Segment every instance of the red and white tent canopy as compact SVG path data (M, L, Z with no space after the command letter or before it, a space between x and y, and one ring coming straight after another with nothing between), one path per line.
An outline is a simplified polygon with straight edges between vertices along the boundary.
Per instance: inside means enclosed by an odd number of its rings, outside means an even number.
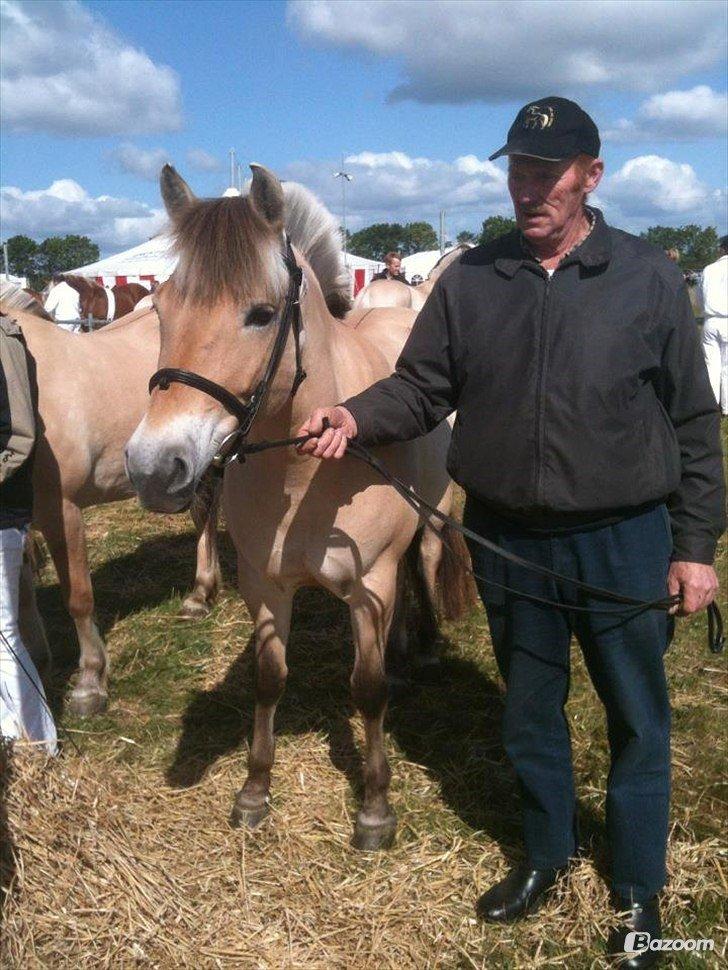
M177 259L171 250L172 243L169 236L161 234L146 242L126 251L69 271L74 274L92 278L102 285L111 286L127 283L138 282L151 288L151 284L164 282L174 271ZM374 274L382 268L384 264L351 254L346 254L346 264L350 273L353 296L369 282Z

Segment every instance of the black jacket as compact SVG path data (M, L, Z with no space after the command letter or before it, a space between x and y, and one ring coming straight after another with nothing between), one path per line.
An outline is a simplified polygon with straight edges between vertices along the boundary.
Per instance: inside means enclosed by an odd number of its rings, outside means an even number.
M597 222L589 238L558 266L552 277L523 252L518 231L467 252L442 275L418 317L392 375L344 403L356 419L362 444L382 444L421 436L457 409L448 462L449 473L466 491L499 513L538 527L600 521L627 516L639 507L667 500L673 526L675 559L711 563L725 520L718 409L710 387L693 314L680 271L660 251L640 239L606 225L596 209Z
M412 285L406 278L403 272L392 276L386 269L372 276L372 281L377 280L391 280L403 283L406 285Z

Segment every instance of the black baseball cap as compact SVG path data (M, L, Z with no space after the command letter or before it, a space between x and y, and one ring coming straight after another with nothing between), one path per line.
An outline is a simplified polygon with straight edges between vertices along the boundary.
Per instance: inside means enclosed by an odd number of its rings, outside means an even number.
M577 103L564 98L551 96L529 103L521 108L509 130L507 143L490 157L489 161L504 155L524 155L548 161L559 161L574 157L582 153L597 158L600 151L600 139L597 127L591 118Z

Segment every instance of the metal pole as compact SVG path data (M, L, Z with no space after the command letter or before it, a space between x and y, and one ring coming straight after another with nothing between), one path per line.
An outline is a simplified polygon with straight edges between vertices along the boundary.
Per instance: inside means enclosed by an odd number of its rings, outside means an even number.
M9 264L8 243L4 242L2 245L3 251L4 264L4 268L6 280L9 280Z
M235 187L236 180L235 175L236 170L235 151L232 147L229 152L230 156L230 187Z
M439 243L440 253L442 254L444 252L445 234L445 210L441 208L440 213L440 220Z
M348 267L348 245L347 236L346 213L346 191L347 183L354 179L352 175L344 171L344 157L342 154L342 169L334 174L334 178L340 178L342 182L342 219L343 241L344 263Z

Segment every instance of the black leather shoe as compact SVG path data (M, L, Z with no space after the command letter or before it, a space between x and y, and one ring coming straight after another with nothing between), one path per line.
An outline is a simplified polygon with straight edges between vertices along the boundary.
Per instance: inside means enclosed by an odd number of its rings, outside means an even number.
M626 914L624 921L614 929L610 935L608 946L610 954L617 959L617 966L626 970L644 970L657 964L662 955L660 951L644 949L625 951L625 941L629 933L646 933L652 939L661 938L662 932L658 900L656 896L643 903L633 903L629 900L618 897L613 898L614 907L618 912Z
M513 869L504 880L494 886L480 897L476 905L476 913L483 920L508 923L537 910L546 894L555 884L560 874L566 868L533 869L524 864Z

